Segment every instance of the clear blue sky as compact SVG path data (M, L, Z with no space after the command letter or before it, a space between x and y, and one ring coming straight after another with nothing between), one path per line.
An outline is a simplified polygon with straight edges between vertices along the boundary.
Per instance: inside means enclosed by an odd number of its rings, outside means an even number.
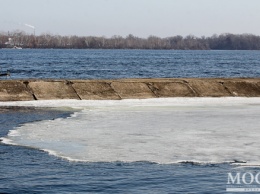
M11 31L17 29L23 30L29 33L33 32L33 28L23 25L27 24L35 26L36 34L47 33L65 35L77 35L81 36L85 35L102 36L110 37L114 35L119 35L124 36L131 34L141 37L146 37L153 35L164 37L179 35L185 36L191 34L198 36L210 36L214 34L229 33L241 34L242 33L250 33L260 35L260 0L0 0L1 9L0 14L0 31Z

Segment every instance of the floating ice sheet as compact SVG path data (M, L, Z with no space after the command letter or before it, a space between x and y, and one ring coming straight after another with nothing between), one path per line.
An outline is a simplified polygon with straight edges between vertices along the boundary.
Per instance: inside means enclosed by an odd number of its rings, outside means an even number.
M126 162L147 161L165 164L186 161L190 161L206 163L219 163L235 161L243 161L249 164L260 164L260 156L259 152L260 144L260 98L169 98L165 99L128 100L116 101L88 101L66 100L18 102L1 102L0 106L25 106L48 107L70 107L79 109L69 118L51 120L29 123L10 131L7 137L2 138L4 143L32 147L47 151L51 154L74 161L99 162L108 162L121 161Z

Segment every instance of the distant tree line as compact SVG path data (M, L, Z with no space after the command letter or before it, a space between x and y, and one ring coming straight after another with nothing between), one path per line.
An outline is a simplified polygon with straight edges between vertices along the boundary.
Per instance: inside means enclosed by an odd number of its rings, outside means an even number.
M184 37L179 35L165 38L161 38L156 36L150 36L147 38L141 38L130 34L126 37L118 36L112 36L112 38L91 36L64 36L48 34L44 34L36 36L20 31L14 31L12 32L0 32L0 48L11 48L17 46L25 48L49 48L72 49L164 49L187 50L260 50L260 36L249 34L229 34L229 33L218 35L214 35L210 37L198 37L191 35Z

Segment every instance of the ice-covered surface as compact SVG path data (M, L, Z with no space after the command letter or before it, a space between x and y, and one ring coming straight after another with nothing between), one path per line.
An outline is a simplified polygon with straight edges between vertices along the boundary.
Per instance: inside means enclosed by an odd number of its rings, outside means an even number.
M184 161L189 161L206 163L241 162L247 162L247 164L260 164L260 156L259 152L260 144L260 98L169 98L165 99L128 100L114 101L88 101L66 100L15 102L0 102L0 106L23 106L46 107L65 107L78 108L71 117L64 119L58 119L29 123L10 131L7 137L1 139L5 143L32 147L47 151L51 154L71 160L76 161L101 162L124 161L124 162L147 161L166 164Z

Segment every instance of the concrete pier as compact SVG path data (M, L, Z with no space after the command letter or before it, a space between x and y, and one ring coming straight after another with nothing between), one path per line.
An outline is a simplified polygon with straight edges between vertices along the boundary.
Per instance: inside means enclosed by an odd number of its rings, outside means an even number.
M106 80L0 80L0 101L18 101L41 100L66 99L91 100L109 100L132 99L158 98L177 97L237 97L260 97L260 78L231 78L227 79L215 78L167 78L159 79L128 79Z

